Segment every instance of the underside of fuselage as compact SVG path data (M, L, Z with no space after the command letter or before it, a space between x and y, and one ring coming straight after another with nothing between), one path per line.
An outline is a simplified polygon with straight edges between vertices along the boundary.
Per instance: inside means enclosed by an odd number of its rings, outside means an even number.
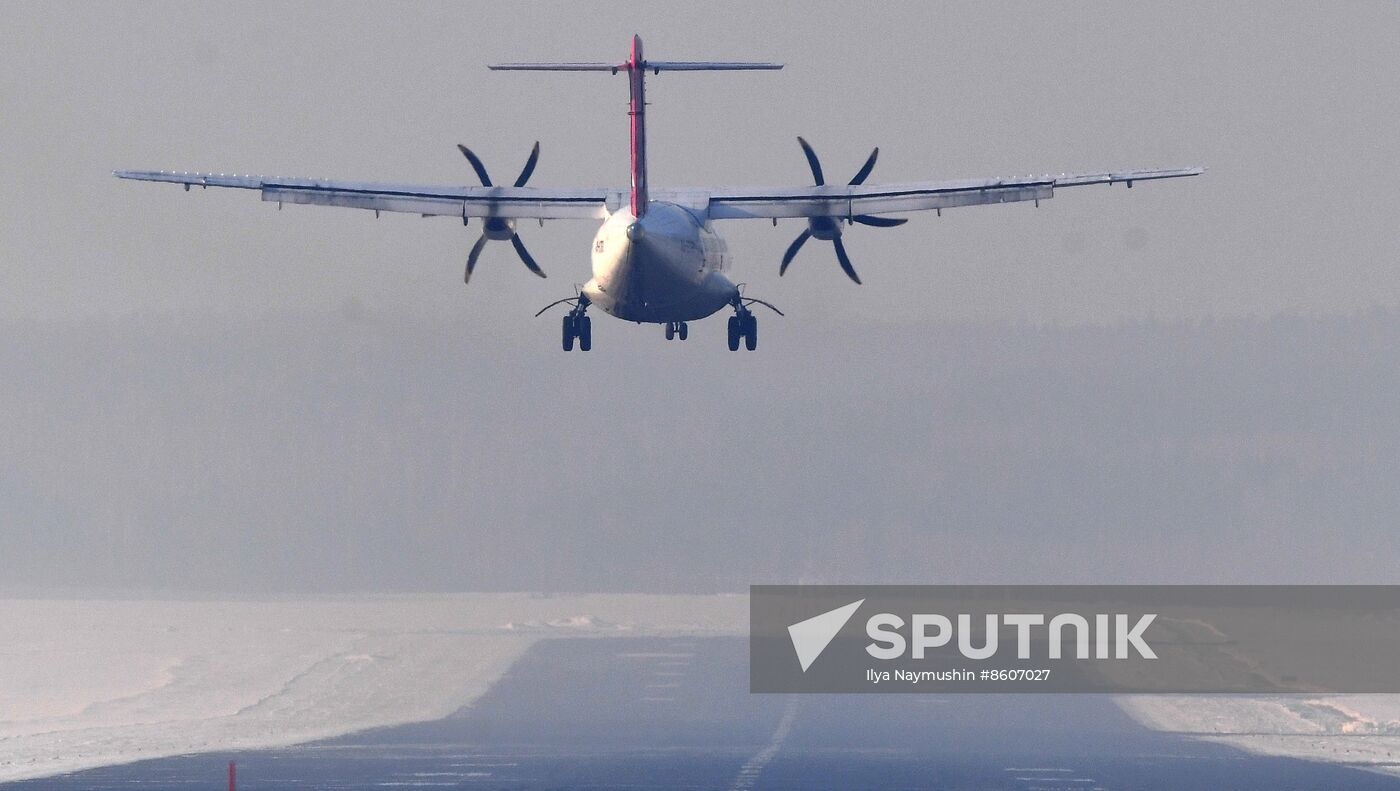
M737 302L739 290L724 273L728 263L727 247L721 238L696 214L677 204L650 202L640 218L625 208L611 215L595 236L592 257L593 278L581 289L591 305L617 318L634 322L671 323L701 319Z

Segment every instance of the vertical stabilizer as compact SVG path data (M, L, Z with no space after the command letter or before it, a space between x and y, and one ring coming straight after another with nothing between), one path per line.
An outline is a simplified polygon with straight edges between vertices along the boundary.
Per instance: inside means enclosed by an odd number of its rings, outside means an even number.
M762 62L649 61L644 58L642 41L639 35L634 35L628 60L620 64L592 62L546 63L515 63L491 65L491 70L536 71L606 71L615 74L622 70L628 75L630 96L629 109L631 144L631 209L636 218L644 215L648 202L646 156L645 112L645 75L648 70L658 75L661 71L713 71L774 70L782 68L782 64Z
M641 218L644 214L648 205L646 170L645 102L645 61L643 57L643 46L639 35L634 34L629 60L627 65L630 95L629 111L631 138L630 151L631 167L631 209L634 217Z

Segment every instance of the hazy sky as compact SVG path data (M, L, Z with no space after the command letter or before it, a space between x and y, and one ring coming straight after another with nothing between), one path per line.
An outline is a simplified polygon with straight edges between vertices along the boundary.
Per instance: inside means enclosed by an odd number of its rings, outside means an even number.
M954 5L760 4L7 4L0 46L0 584L295 590L492 588L737 589L754 582L1188 582L1393 581L1398 522L1400 246L1391 177L1400 163L1400 5L978 2ZM558 351L558 318L531 315L587 278L593 223L559 221L520 230L550 278L531 277L505 244L491 244L467 289L460 274L479 229L450 220L262 203L255 194L116 181L112 168L163 168L462 184L475 179L453 144L470 144L503 182L541 141L535 186L627 183L626 84L605 74L491 74L491 61L623 59L634 30L656 59L761 59L787 62L778 74L665 74L649 82L652 176L660 185L805 184L810 176L794 137L813 142L832 181L853 175L873 145L882 147L873 182L1202 164L1207 175L1177 182L1069 189L1045 203L957 209L894 229L852 228L845 240L866 286L847 282L827 245L811 242L780 281L777 262L802 223L725 222L738 278L789 313L765 322L758 354L728 353L722 316L693 324L688 342L665 344L660 329L598 318L590 355Z
M442 4L10 3L0 38L1 315L47 317L151 311L251 310L268 306L335 307L350 299L377 308L444 314L469 312L529 326L529 313L586 278L593 222L554 222L525 236L551 278L532 279L504 245L492 245L471 290L460 288L460 269L477 232L450 221L306 207L277 212L248 193L191 193L167 186L117 182L112 168L166 168L448 183L471 182L472 174L453 144L469 143L501 177L518 171L534 139L543 145L535 185L626 184L625 82L597 74L491 74L485 64L510 59L622 59L635 30L655 58L768 58L788 64L782 73L664 75L651 82L651 156L654 181L672 185L804 183L809 177L794 136L812 140L833 178L853 173L873 145L883 150L872 180L916 180L1163 165L1207 165L1209 175L1189 182L1064 191L1049 204L974 208L923 217L898 230L853 229L847 243L868 286L846 283L827 246L811 245L781 282L776 263L801 224L727 223L740 279L809 322L968 318L1091 321L1120 317L1330 311L1400 302L1400 250L1390 178L1400 159L1400 13L1395 4L1164 3L648 4Z

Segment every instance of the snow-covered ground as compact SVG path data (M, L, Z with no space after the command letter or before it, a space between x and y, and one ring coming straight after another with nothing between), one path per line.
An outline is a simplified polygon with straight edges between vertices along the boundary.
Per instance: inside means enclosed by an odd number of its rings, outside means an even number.
M1286 696L1198 695L1139 695L1118 697L1118 705L1146 727L1216 741L1258 753L1346 764L1400 775L1400 694L1320 694ZM1339 678L1356 677L1355 668L1345 673L1347 663L1376 663L1376 657L1394 650L1395 621L1389 614L1382 618L1374 613L1349 616L1330 610L1292 612L1290 625L1312 640L1288 643L1284 651L1275 646L1277 627L1248 608L1234 610L1215 608L1205 621L1179 621L1172 625L1193 630L1181 635L1196 663L1189 665L1190 683L1206 683L1205 668L1210 667L1225 688L1242 675L1272 678L1282 686L1284 678L1319 679L1318 688L1327 688ZM1380 633L1375 642L1354 653L1336 650L1363 630ZM1375 669L1389 673L1400 671L1400 662L1393 654L1389 662ZM1218 639L1224 640L1215 653L1203 648Z
M1176 732L1220 742L1258 753L1346 764L1400 775L1400 694L1373 694L1317 697L1274 697L1143 695L1118 697L1119 706L1140 722L1155 730Z
M748 627L747 596L707 596L464 594L460 595L323 599L292 602L225 602L0 600L0 782L49 775L90 767L202 751L285 746L372 727L443 717L479 697L534 642L543 638L619 635L718 635L743 633Z
M747 596L461 594L457 595L322 599L291 602L227 602L0 600L0 782L168 755L289 745L367 728L443 717L479 697L534 642L544 638L631 635L737 635L748 629ZM1119 697L1119 705L1148 727L1212 739L1253 751L1400 771L1400 694L1296 698L1144 695Z

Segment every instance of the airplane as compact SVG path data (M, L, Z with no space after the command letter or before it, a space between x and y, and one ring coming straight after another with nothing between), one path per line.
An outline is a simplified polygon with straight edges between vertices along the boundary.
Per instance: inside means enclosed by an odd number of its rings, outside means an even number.
M509 241L525 266L539 277L546 277L517 234L518 220L602 219L591 248L592 277L573 296L550 303L535 316L559 305L571 305L562 320L562 349L592 349L590 306L627 322L664 324L666 339L687 339L689 323L729 308L727 348L755 350L758 338L755 304L784 314L769 302L749 296L726 275L733 263L726 242L714 228L715 220L802 218L808 225L787 248L778 271L782 276L806 242L811 238L832 243L839 266L854 283L861 284L843 243L843 226L894 227L908 219L886 215L968 206L1051 199L1056 188L1167 179L1200 175L1202 168L1135 170L1048 176L866 185L879 153L878 147L846 184L828 184L816 153L803 137L798 139L815 184L774 188L652 188L647 179L645 78L648 72L778 70L783 64L760 62L711 62L647 60L640 36L634 35L626 62L513 63L488 66L494 71L549 71L626 73L630 92L631 174L630 188L527 188L539 157L538 141L511 187L494 184L481 160L467 146L458 146L480 180L481 186L433 186L165 171L114 171L118 178L182 184L187 192L192 186L259 190L263 201L336 206L385 211L481 220L482 230L467 259L464 281L468 283L487 241Z

